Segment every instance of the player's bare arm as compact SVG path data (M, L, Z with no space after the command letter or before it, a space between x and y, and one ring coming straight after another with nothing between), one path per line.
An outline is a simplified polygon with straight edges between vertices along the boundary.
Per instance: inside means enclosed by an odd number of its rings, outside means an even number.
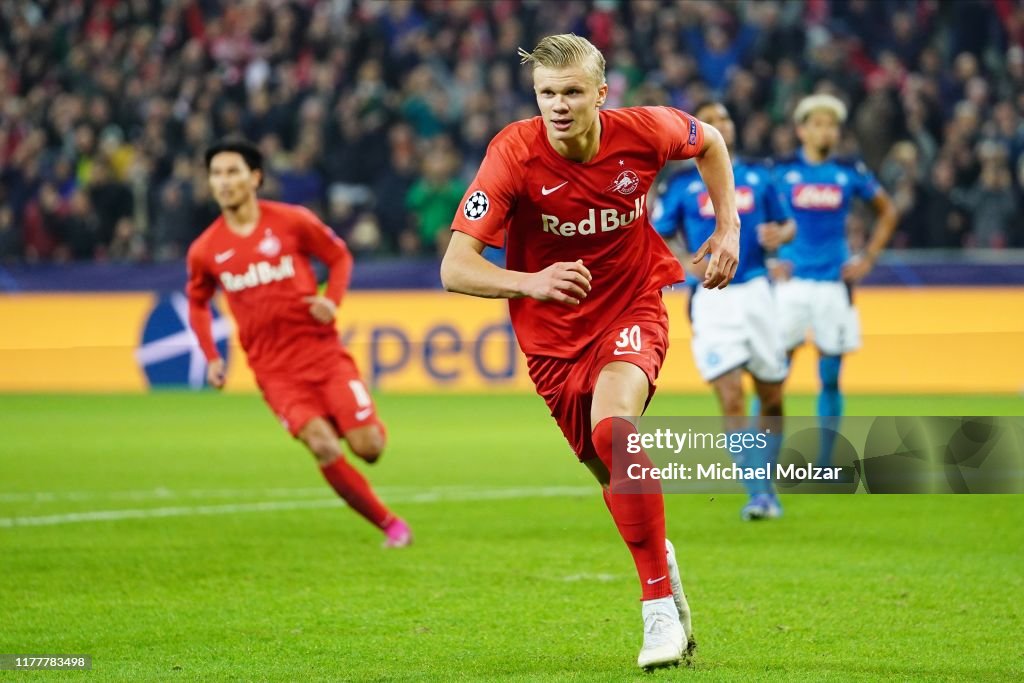
M187 260L189 276L189 280L186 288L189 306L189 324L207 360L207 380L209 385L219 389L223 387L225 382L225 363L219 356L212 332L213 320L210 305L210 300L216 288L216 282L196 252L197 247L193 245L189 252Z
M223 389L226 379L226 365L223 358L218 355L212 331L213 319L210 307L210 299L215 287L212 276L199 259L190 251L188 260L189 276L189 284L187 288L189 303L189 323L207 359L207 369L206 373L207 383L216 389Z
M305 241L308 254L322 262L329 269L326 287L321 293L305 296L301 300L309 306L309 314L318 322L325 325L332 324L336 319L338 309L350 282L353 264L353 256L343 241L335 235L331 229L324 225L310 212L308 222L304 222L301 227L305 234Z
M543 301L555 301L570 305L578 305L587 295L591 288L591 274L582 261L555 263L536 273L527 273L503 269L487 261L481 254L486 245L480 240L462 232L455 231L441 264L441 279L446 290L485 298L513 298L528 297Z
M704 145L699 155L694 158L715 210L716 227L714 232L695 254L693 260L695 264L711 254L703 282L705 288L725 288L733 278L738 267L740 223L735 196L735 187L732 166L726 145L719 131L711 125L702 122L704 137Z
M870 240L863 253L852 258L843 266L841 274L844 281L851 282L858 282L869 274L882 251L888 243L898 223L899 213L891 199L884 190L880 190L872 200L872 206L878 217Z
M757 226L758 240L761 245L768 251L776 250L781 246L793 240L796 234L796 223L793 219L782 222L774 222L764 223Z

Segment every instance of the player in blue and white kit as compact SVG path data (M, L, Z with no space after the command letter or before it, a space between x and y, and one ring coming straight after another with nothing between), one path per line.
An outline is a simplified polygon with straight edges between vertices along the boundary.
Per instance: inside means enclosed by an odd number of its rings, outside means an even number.
M847 114L846 106L833 95L819 94L806 97L798 103L794 117L801 148L793 158L779 161L776 167L777 180L793 212L798 229L795 239L781 250L779 259L791 266L791 279L778 283L776 289L784 342L790 355L805 341L807 330L812 329L818 351L821 388L817 407L822 434L818 465L828 465L831 461L835 435L844 408L839 382L842 355L860 348L861 340L859 319L852 301L852 285L867 275L892 235L898 220L897 209L862 161L833 158ZM870 203L877 214L877 222L871 238L863 253L851 255L846 234L847 219L855 198Z
M718 398L728 432L746 430L747 423L742 376L744 370L752 376L760 403L761 428L772 430L768 452L747 451L736 456L739 465L758 467L776 459L781 436L782 384L788 372L788 363L778 324L775 303L766 274L765 253L792 239L796 228L789 210L776 187L769 164L738 159L733 153L736 129L724 104L708 101L692 111L697 118L719 130L730 150L736 187L737 205L741 221L739 265L729 288L712 290L691 286L690 313L693 331L692 349L699 372L712 385ZM667 240L696 283L703 280L704 261L694 266L687 251L702 245L715 229L715 212L706 187L695 166L681 170L666 181L660 189L652 220L654 227ZM750 499L741 512L744 519L776 518L782 513L771 482L745 481Z

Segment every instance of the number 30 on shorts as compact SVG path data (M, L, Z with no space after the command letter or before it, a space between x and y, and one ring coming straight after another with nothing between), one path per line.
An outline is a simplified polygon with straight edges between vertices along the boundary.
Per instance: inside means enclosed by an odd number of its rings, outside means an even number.
M642 348L641 331L639 325L634 325L630 327L623 328L618 339L615 343L616 347L612 354L616 355L639 354Z

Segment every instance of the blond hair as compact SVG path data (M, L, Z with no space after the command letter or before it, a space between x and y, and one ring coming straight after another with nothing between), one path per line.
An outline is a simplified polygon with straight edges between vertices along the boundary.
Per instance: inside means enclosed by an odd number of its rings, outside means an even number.
M518 54L521 58L521 64L531 63L535 67L558 68L572 66L580 66L593 78L598 86L605 84L605 59L601 52L587 39L570 33L546 36L539 42L531 53L519 47Z
M796 125L802 125L812 113L819 111L825 111L833 114L840 125L846 122L847 114L847 107L840 99L830 94L816 94L802 98L798 104L794 112L793 118Z

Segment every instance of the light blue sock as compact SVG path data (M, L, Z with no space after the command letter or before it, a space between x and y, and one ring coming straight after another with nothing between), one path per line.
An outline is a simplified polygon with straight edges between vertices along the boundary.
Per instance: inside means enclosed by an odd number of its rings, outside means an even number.
M772 481L766 483L765 487L768 493L775 495L776 492L774 484L774 479L776 471L776 466L782 443L782 434L773 432L765 436L767 443L765 450L766 460L768 466Z
M820 449L816 465L825 467L831 464L836 432L838 431L841 417L843 413L843 399L839 387L839 379L842 356L822 356L819 360L819 372L822 388L818 398L817 409L821 431Z
M768 449L754 448L745 448L737 452L730 451L730 455L735 463L740 467L749 468L763 468L767 465ZM748 495L752 497L758 494L765 493L771 490L767 481L753 479L743 479L742 483ZM756 437L758 430L751 428L729 431L730 442L737 435L749 435Z
M755 392L752 396L751 400L748 414L753 418L757 418L760 416L761 406L760 400L758 395ZM756 424L759 422L755 419L752 424Z

